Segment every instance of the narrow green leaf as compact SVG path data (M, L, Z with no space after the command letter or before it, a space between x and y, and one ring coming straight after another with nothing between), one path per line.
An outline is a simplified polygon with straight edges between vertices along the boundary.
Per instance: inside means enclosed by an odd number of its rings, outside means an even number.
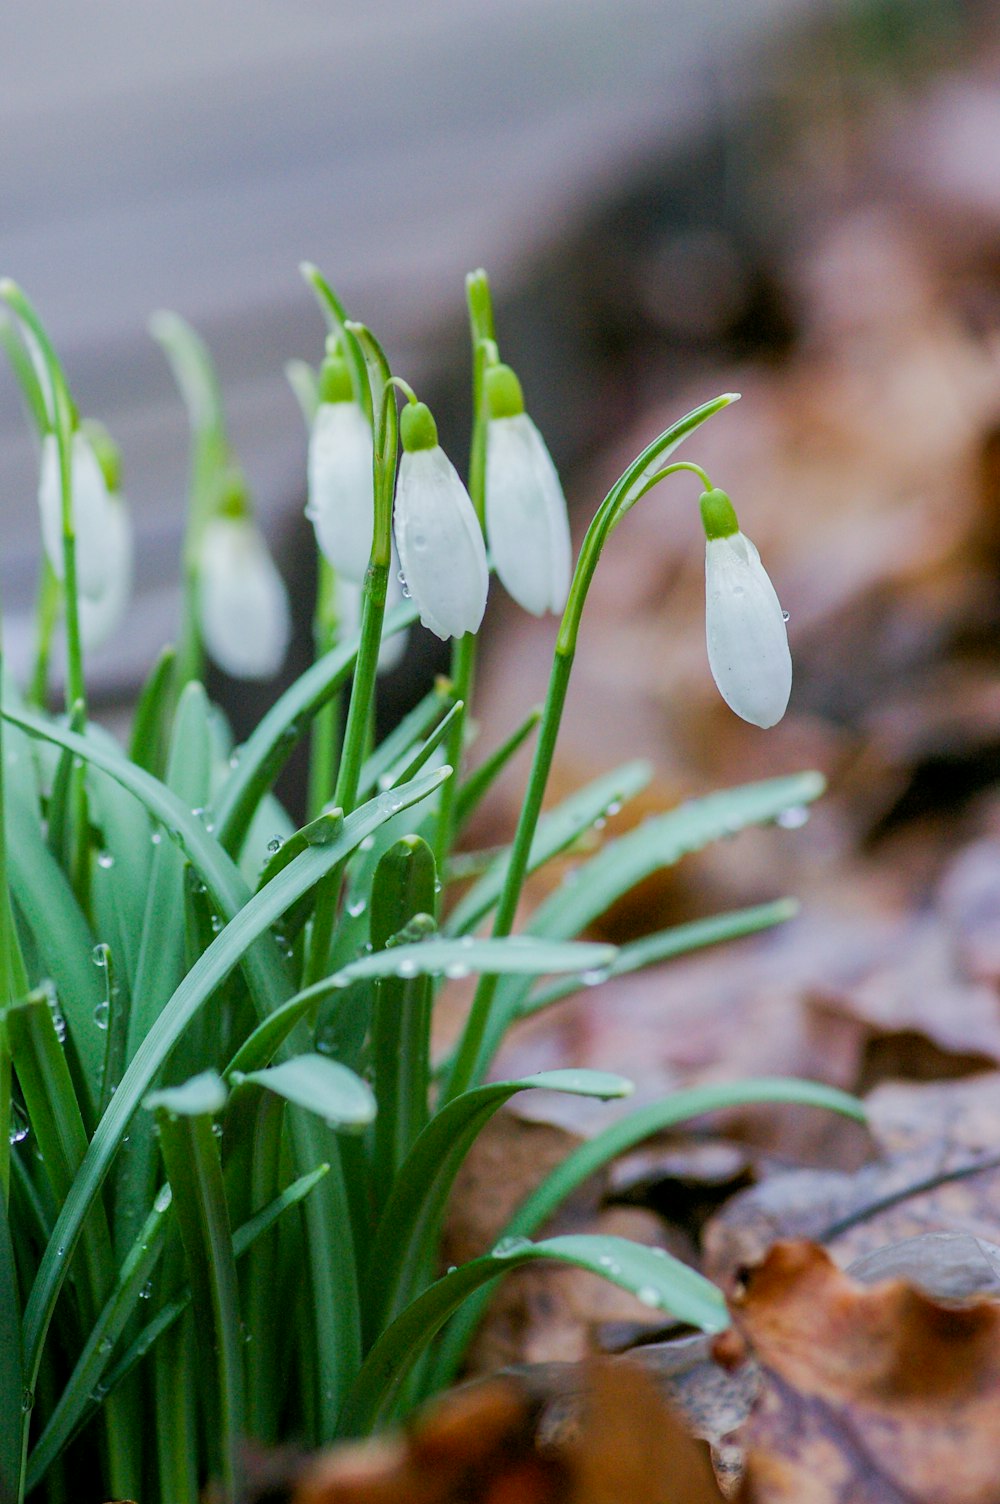
M396 1173L428 1119L430 1029L432 1000L431 983L427 976L405 978L398 975L376 982L371 1025L371 1064L378 1104L372 1156L372 1198L376 1215L383 1206ZM437 906L436 862L430 846L420 837L412 834L395 843L382 857L375 873L370 902L370 943L381 953L393 947L394 939L418 918L433 929Z
M716 1084L677 1092L626 1116L578 1147L529 1195L503 1229L502 1238L533 1236L578 1186L617 1157L648 1138L679 1123L717 1110L756 1103L792 1103L835 1111L861 1122L865 1120L864 1107L857 1099L832 1087L793 1078L765 1078L754 1081ZM443 1387L451 1382L486 1305L486 1298L473 1297L444 1334L435 1359L435 1382Z
M660 816L656 816L606 846L582 866L536 909L525 928L535 936L566 937L580 933L614 902L648 876L719 839L737 834L746 827L774 822L786 810L801 808L819 797L825 785L821 774L809 772L737 787L692 800ZM510 1024L520 1010L529 989L515 981L497 986L480 1056L480 1070L486 1070Z
M7 803L8 872L13 898L32 936L46 972L53 981L67 1027L67 1041L78 1065L76 1074L87 1120L93 1122L99 1098L105 1041L94 1019L103 999L100 976L92 961L93 934L62 869L48 849L35 820L23 804Z
M164 1188L121 1270L115 1288L82 1353L52 1417L29 1459L28 1489L34 1488L51 1462L91 1419L99 1405L128 1377L164 1331L168 1330L191 1304L190 1286L180 1291L140 1332L107 1374L113 1347L133 1310L160 1253L171 1196L169 1188ZM270 1204L234 1231L232 1240L236 1259L241 1258L276 1222L283 1213L301 1202L330 1171L325 1163L295 1181ZM147 1254L153 1262L146 1266Z
M527 976L569 971L604 972L616 954L614 947L601 943L539 940L529 936L520 935L495 939L466 936L458 938L433 938L417 943L395 946L390 950L363 956L340 969L328 982L343 987L357 981L389 976L411 978L420 975L443 975L458 979L474 973Z
M413 1297L414 1287L435 1247L449 1191L472 1144L488 1121L510 1097L524 1090L543 1089L608 1099L627 1095L632 1089L631 1082L609 1073L580 1070L553 1071L480 1087L456 1097L438 1112L420 1135L397 1175L378 1227L370 1261L369 1303L374 1331L383 1328Z
M317 712L331 699L353 670L358 648L358 637L344 642L322 657L281 696L236 754L237 762L213 803L212 817L218 842L228 851L238 852L257 804L270 787ZM417 609L410 602L386 615L382 638L404 629L416 621Z
M140 694L134 717L128 752L130 761L158 778L164 769L173 699L173 683L176 660L176 649L169 645L162 649Z
M607 969L608 978L630 973L698 949L747 936L788 921L799 913L799 904L793 900L785 899L670 927L621 946ZM582 976L560 979L536 990L523 1003L517 1012L520 1017L530 1016L579 990L585 984Z
M192 1290L196 1332L204 1363L202 1393L213 1423L207 1429L225 1504L236 1504L238 1449L245 1430L244 1372L235 1260L218 1149L213 1131L212 1110L199 1112L193 1097L201 1092L203 1102L223 1088L217 1077L210 1085L201 1077L176 1090L174 1103L184 1094L183 1116L161 1103L155 1110L160 1142Z
M25 1310L25 1349L29 1376L34 1377L54 1304L65 1277L65 1269L88 1209L98 1194L131 1119L176 1042L202 1006L250 948L253 941L268 930L284 910L408 802L419 803L451 772L444 769L420 777L407 790L397 789L361 807L345 821L342 835L330 845L310 849L240 910L186 976L140 1046L94 1134L86 1156L66 1198L41 1264Z
M106 1392L101 1384L102 1375L109 1363L114 1348L147 1287L162 1252L172 1194L167 1186L158 1196L117 1276L114 1288L84 1345L72 1372L29 1457L28 1468L28 1490L33 1489L72 1436L91 1398L100 1402Z
M532 844L527 869L530 873L567 848L613 809L642 790L648 783L651 773L649 763L635 762L623 766L587 785L540 819ZM507 876L509 853L505 852L491 867L489 871L454 908L445 927L449 934L463 934L473 928L498 900Z
M381 1335L366 1359L342 1415L340 1428L343 1435L366 1434L391 1418L394 1402L411 1370L443 1323L469 1296L504 1273L540 1259L580 1267L601 1276L639 1296L644 1301L708 1332L722 1332L730 1322L724 1296L709 1281L666 1253L613 1236L564 1236L534 1244L525 1239L498 1245L492 1253L464 1265L444 1276L411 1303Z
M0 1499L13 1501L18 1498L22 1464L21 1445L21 1418L23 1387L20 1301L6 1199L0 1195L0 1352L3 1356L0 1366Z
M373 750L362 766L358 788L359 798L376 789L382 777L413 750L440 722L455 702L448 682L440 679L425 696Z
M310 846L327 844L338 835L343 825L344 816L342 810L333 810L324 813L281 842L277 837L272 844L273 848L256 884L258 892L294 859Z
M208 1070L175 1087L167 1087L151 1093L144 1099L143 1106L150 1111L162 1110L173 1115L187 1117L218 1114L225 1105L228 1093L224 1083L215 1071Z
M304 1053L272 1067L244 1074L237 1072L231 1076L234 1085L249 1081L316 1115L332 1127L358 1129L370 1123L375 1115L375 1099L366 1083L346 1067L323 1055Z

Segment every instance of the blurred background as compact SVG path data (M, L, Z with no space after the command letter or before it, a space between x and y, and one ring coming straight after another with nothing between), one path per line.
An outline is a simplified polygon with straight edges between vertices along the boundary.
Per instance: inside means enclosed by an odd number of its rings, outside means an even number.
M315 550L303 512L305 433L282 369L289 357L321 358L323 327L296 265L312 258L437 411L445 445L463 467L469 412L463 272L483 264L494 279L500 340L563 472L578 534L625 462L674 416L720 390L741 390L744 401L704 429L690 452L732 493L788 608L796 678L789 717L767 736L736 722L719 702L704 664L700 535L684 482L629 516L598 573L568 713L559 774L567 785L637 752L654 761L656 805L719 783L816 764L834 780L834 794L795 849L811 874L919 827L922 853L879 868L881 884L911 886L941 855L924 837L937 819L1000 832L994 785L1000 766L1000 12L982 0L429 0L421 6L381 0L362 8L335 0L152 0L51 1L9 17L0 54L0 270L23 284L47 321L83 413L103 418L121 446L138 535L136 596L124 629L88 666L104 712L126 705L160 645L175 634L187 455L186 421L164 359L145 328L153 309L173 308L200 329L217 359L234 442L294 601L298 629L285 677L307 661ZM0 374L1 579L7 652L16 675L27 672L38 561L35 452L11 377ZM495 588L487 620L479 713L488 747L543 690L555 627L520 617ZM420 632L386 693L404 701L443 660ZM241 734L276 690L213 682ZM755 880L752 855L740 862L740 894L766 886L767 846ZM731 873L710 874L728 896Z

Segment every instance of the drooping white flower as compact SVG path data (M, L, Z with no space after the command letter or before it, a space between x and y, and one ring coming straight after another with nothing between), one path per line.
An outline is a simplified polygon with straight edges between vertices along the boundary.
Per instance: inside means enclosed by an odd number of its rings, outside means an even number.
M791 691L792 671L785 620L778 598L753 543L739 530L735 513L725 493L713 488L700 499L706 535L706 631L709 662L714 679L726 703L742 718L765 729L776 724L785 713Z
M336 357L325 361L321 375L321 399L311 430L308 461L308 501L305 513L313 523L320 549L337 572L349 580L363 581L371 553L374 519L373 470L373 442L369 422L353 397L345 363Z
M524 410L519 381L511 368L499 364L486 372L486 391L488 407L485 490L486 531L497 573L506 590L524 609L536 615L561 611L567 598L570 577L571 549L566 503L559 478L541 434Z
M78 603L78 616L82 643L85 649L96 649L102 646L119 627L125 615L132 592L134 544L129 507L121 491L121 458L119 450L103 425L86 419L81 428L91 445L107 487L107 507L103 540L106 559L106 580L100 595L92 596L80 592Z
M287 592L260 532L248 516L219 515L206 523L198 549L198 602L199 624L205 649L216 664L233 678L266 680L281 668L290 641L291 623Z
M93 447L86 435L78 430L73 434L71 452L72 521L74 534L77 588L81 596L100 598L107 588L112 564L106 544L110 510L108 486ZM64 562L62 523L62 494L57 440L52 432L42 438L38 496L43 546L53 570L60 582L64 577Z
M78 605L80 633L84 648L93 650L102 646L120 626L131 598L133 574L133 534L129 509L123 495L113 492L109 497L105 534L105 544L108 566L108 578L102 593L95 597L80 594Z
M488 570L482 532L466 487L438 444L435 422L424 403L409 403L402 412L400 428L404 451L399 467L394 514L395 538L405 583L419 611L422 623L442 639L478 630L484 613L488 589Z

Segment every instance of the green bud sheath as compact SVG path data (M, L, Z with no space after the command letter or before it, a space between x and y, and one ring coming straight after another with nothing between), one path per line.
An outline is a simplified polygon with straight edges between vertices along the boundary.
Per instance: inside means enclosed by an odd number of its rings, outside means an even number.
M437 448L438 438L436 425L430 410L423 402L407 403L403 410L400 419L400 434L404 450L409 453Z
M117 494L121 488L121 452L102 423L95 420L87 419L80 424L80 430L90 443L103 475L108 491L112 494Z
M507 365L499 364L487 368L484 377L484 386L488 416L492 419L518 416L524 412L524 399L519 379L513 370Z
M701 515L706 538L711 540L732 536L739 531L738 519L729 497L725 492L716 487L703 492L700 501Z
M319 378L319 393L321 402L329 404L353 400L353 391L349 369L345 360L338 354L326 356L321 366Z
M225 472L219 484L218 501L215 510L215 515L226 518L240 520L250 517L250 508L246 481L241 471L235 466L231 466Z

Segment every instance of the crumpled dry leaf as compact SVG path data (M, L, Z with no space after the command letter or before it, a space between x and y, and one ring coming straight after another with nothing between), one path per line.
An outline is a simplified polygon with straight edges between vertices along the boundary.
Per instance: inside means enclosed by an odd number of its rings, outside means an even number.
M945 1306L898 1280L866 1288L849 1279L815 1244L779 1243L747 1278L744 1289L731 1303L738 1334L762 1370L762 1396L746 1425L747 1468L740 1504L945 1504L996 1504L1000 1497L1000 1302L980 1301ZM716 1352L728 1362L738 1361L738 1341L731 1332L718 1340Z
M779 1172L735 1196L705 1227L703 1241L704 1273L727 1289L737 1269L757 1263L777 1240L804 1237L827 1244L834 1257L844 1265L873 1250L925 1232L956 1231L995 1242L1000 1219L1000 1074L989 1073L964 1080L922 1084L885 1083L866 1099L870 1128L882 1156L854 1173L802 1170Z
M573 1368L528 1370L525 1375L502 1376L448 1393L422 1410L406 1433L335 1447L310 1459L261 1459L249 1468L251 1479L243 1504L262 1498L287 1498L290 1504L621 1504L723 1504L705 1444L693 1438L663 1400L654 1379L632 1362L604 1362ZM557 1401L566 1376L573 1375L573 1421L558 1431L545 1426L545 1407Z

